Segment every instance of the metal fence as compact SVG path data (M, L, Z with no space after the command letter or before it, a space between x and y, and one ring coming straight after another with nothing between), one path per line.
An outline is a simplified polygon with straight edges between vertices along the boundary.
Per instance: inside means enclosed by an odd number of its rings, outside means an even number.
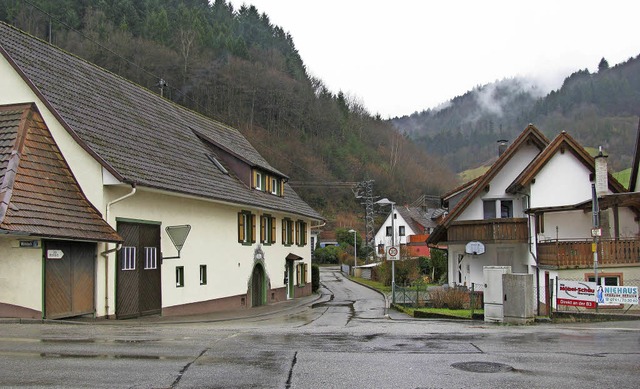
M553 309L555 312L564 313L592 313L618 315L640 315L640 305L636 304L617 304L605 305L597 304L595 308L588 308L576 306L562 305L556 304L557 290L558 280L577 281L585 281L584 278L561 277L563 276L556 278L544 295L551 298ZM636 287L640 290L640 279L623 279L623 285L619 285L612 283L607 283L608 280L605 279L605 286L615 286Z
M424 284L417 284L410 286L395 286L395 294L388 297L398 305L415 308L426 307L446 307L483 309L483 289L481 284L473 285L469 288L460 286L452 287L447 285L435 286ZM601 314L618 315L640 315L640 305L630 304L606 305L598 305L595 309L574 306L556 305L556 294L557 282L555 278L550 285L549 290L545 290L544 285L540 285L540 303L537 302L538 293L535 287L531 298L537 316L546 316L555 313ZM624 279L624 286L637 286L640 290L640 279ZM583 278L562 277L561 280L584 281ZM544 301L548 301L552 304L550 311L546 307Z
M453 308L468 309L473 306L476 309L482 309L483 297L482 291L476 291L473 287L469 288L460 286L452 287L448 285L438 286L423 284L416 284L409 287L395 286L395 295L391 294L390 299L396 304L414 308L425 307L434 307L439 308L444 307Z

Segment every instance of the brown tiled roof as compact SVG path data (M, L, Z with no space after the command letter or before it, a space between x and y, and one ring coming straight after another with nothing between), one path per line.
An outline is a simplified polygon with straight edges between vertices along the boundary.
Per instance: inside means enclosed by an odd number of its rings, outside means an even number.
M423 234L424 228L434 228L437 226L437 222L432 219L432 216L437 213L438 209L433 208L429 208L426 210L422 210L421 207L415 207L401 206L395 208L398 212L417 234Z
M0 52L12 65L73 137L108 170L117 178L124 182L243 205L254 206L321 219L320 215L301 199L287 183L285 190L285 197L281 197L250 189L235 176L226 174L216 167L208 156L212 150L199 138L198 134L216 142L220 148L238 154L250 165L286 178L286 176L270 165L239 131L174 103L142 87L46 43L6 24L0 22Z
M85 197L38 111L35 104L21 104L19 105L0 106L0 229L4 232L45 237L117 242L123 240L103 219L100 214Z

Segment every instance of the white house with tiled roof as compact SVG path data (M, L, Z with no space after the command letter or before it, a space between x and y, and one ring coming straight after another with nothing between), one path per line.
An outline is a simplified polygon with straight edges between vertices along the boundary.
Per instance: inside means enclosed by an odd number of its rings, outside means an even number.
M430 249L426 243L427 238L437 225L437 221L445 211L439 208L432 208L404 205L406 206L395 206L383 222L375 235L374 240L376 247L376 254L379 259L384 258L388 249L392 244L392 235L395 246L399 247L403 258L412 257L430 257ZM394 219L392 223L392 216Z
M92 308L72 312L67 315L91 313L99 317L123 318L149 314L172 315L251 307L311 294L310 228L324 219L299 197L287 183L288 177L270 165L237 130L173 103L148 90L5 24L0 24L0 105L34 104L84 196L122 240L121 244L95 240L95 251L78 260L92 262L95 268ZM32 257L30 272L41 273L50 260L40 248L22 252L17 242L29 238L46 246L54 237L46 234L15 232L2 229L2 260L7 269L17 269L18 263L12 259L15 253ZM47 317L47 283L43 286L45 298L24 303L14 296L30 292L39 281L35 281L11 292L0 283L0 316L22 311ZM73 295L63 291L64 299Z
M511 266L512 272L533 274L536 281L536 296L541 308L547 305L549 280L559 276L587 280L594 277L592 242L593 214L591 209L592 187L596 181L602 182L598 196L601 200L602 238L599 243L602 254L600 265L606 274L618 277L616 282L623 283L622 278L639 279L640 260L638 240L639 227L637 216L639 211L638 194L625 194L626 190L604 168L596 169L596 160L564 131L551 141L530 124L506 150L483 176L448 197L455 200L450 206L448 215L429 238L429 245L444 244L448 245L449 283L453 285L466 285L480 291L484 286L483 267L488 266ZM630 250L617 250L623 246Z

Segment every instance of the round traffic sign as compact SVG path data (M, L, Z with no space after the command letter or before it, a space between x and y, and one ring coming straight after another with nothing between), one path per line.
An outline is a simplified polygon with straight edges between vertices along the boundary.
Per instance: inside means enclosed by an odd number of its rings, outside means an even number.
M390 247L388 251L389 255L392 256L396 256L398 253L398 249L395 247Z

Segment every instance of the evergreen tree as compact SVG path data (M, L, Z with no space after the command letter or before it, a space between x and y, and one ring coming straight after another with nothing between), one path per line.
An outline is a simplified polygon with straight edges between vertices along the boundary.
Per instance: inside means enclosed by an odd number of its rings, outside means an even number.
M601 73L609 69L609 65L607 60L603 57L600 61L598 65L598 72Z

